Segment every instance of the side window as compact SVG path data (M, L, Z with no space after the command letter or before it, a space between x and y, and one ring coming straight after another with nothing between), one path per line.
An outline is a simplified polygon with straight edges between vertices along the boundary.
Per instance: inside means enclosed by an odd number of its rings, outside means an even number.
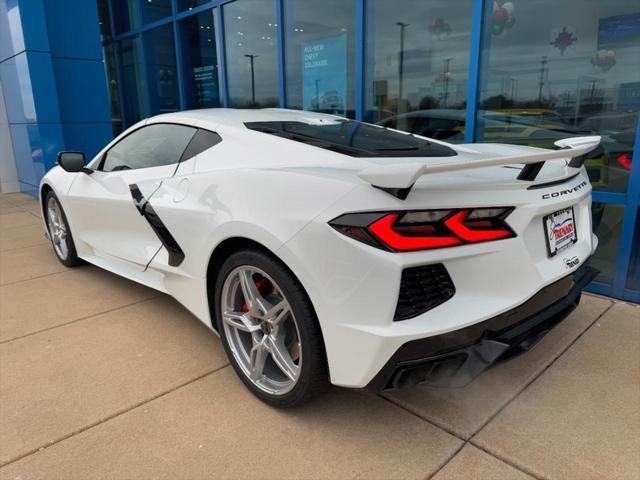
M223 140L221 138L217 133L202 129L198 129L197 133L193 137L189 144L182 154L180 161L185 161L201 153L219 143Z
M102 165L102 170L106 172L130 169L136 169L174 164L178 162L186 148L196 132L197 128L173 124L153 124L139 129L125 137L108 151Z

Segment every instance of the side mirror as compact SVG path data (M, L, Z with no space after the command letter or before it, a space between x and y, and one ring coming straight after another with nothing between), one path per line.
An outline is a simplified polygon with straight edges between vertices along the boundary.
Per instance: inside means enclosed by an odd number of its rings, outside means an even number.
M85 158L83 152L69 151L60 151L57 156L57 162L65 171L73 173L80 172L85 170Z

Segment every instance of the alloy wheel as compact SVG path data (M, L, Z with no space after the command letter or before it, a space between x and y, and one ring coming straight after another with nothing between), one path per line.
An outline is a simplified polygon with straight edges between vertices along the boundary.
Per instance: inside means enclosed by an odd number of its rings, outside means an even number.
M247 378L257 387L267 393L274 395L283 395L292 390L298 381L302 364L302 354L300 336L297 322L290 305L281 288L267 273L256 267L246 265L238 267L231 271L224 282L221 298L221 318L225 336L235 361Z
M57 254L62 260L66 259L68 255L67 232L67 227L62 215L62 212L59 204L53 196L49 196L47 203L47 224L52 243Z

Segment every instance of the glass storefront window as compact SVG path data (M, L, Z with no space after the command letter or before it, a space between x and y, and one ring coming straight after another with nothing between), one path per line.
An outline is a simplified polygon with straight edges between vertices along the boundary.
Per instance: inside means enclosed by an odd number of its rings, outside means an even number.
M111 3L113 11L113 19L114 23L113 27L116 34L124 33L138 27L140 24L138 5L138 0L111 0Z
M622 192L626 191L631 167L631 158L640 103L640 16L636 2L625 0L590 0L559 2L552 0L542 0L535 2L514 2L497 0L485 19L487 35L482 59L486 74L481 84L477 137L481 141L514 143L549 148L556 140L567 137L597 134L603 136L602 150L597 152L585 163L594 188Z
M315 0L284 0L285 31L286 89L286 104L288 108L293 108L337 114L354 118L355 114L355 63L356 11L356 0L325 0L320 4Z
M177 76L176 59L172 23L143 33L144 51L145 55L147 82L145 86L149 100L149 115L176 111L180 109Z
M177 0L177 5L178 11L192 10L194 8L210 2L212 0Z
M277 44L277 31L274 2L262 0L241 0L223 6L224 20L227 82L230 106L236 108L252 108L275 107L279 105Z
M116 61L118 62L120 79L119 84L122 100L121 111L123 123L125 128L132 125L141 119L144 113L143 100L144 93L142 90L144 86L140 53L140 41L138 36L127 38L117 42L116 53Z
M215 107L220 107L219 85L218 80L219 76L215 35L215 9L188 17L179 23L181 35L182 51L182 62L184 86L185 107L189 109Z
M118 135L123 129L122 121L121 117L118 90L118 83L116 71L114 49L112 44L104 45L103 52L106 78L109 95L111 116L113 127L114 136Z
M142 14L142 22L145 24L168 17L172 14L171 1L173 0L141 0L140 3Z
M125 33L145 24L168 17L172 14L171 4L171 0L111 0L113 10L114 28L116 33Z
M384 0L369 0L367 10L365 77L365 120L422 135L454 142L463 142L465 120L471 28L472 0L451 1L435 0L428 1L414 0L403 2L401 8L397 3Z
M598 247L594 255L591 260L592 265L601 271L595 281L611 284L613 280L623 219L624 213L624 206L618 205L613 205L594 202L592 206L592 212L593 230L599 241Z
M636 221L633 240L627 280L626 288L636 292L640 292L640 209L636 216Z

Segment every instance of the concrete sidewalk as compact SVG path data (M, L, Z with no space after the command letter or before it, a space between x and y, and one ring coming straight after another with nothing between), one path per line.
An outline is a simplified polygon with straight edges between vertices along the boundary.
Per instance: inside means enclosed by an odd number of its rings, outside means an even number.
M37 201L20 194L0 195L0 479L166 478L171 479L228 478L365 478L369 479L530 478L587 479L640 478L640 307L585 294L580 307L527 354L487 372L465 389L418 388L376 396L337 388L302 410L278 411L261 404L243 387L228 363L218 338L171 298L88 265L69 270L59 263L43 235Z

